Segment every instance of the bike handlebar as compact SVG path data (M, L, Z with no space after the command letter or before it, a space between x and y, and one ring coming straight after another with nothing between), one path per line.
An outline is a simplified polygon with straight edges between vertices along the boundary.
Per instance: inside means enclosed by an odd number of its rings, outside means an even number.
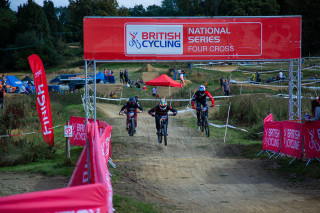
M119 115L129 114L127 113L129 112L124 111L122 114L120 110ZM138 111L135 113L139 114L137 113L142 113L144 111Z

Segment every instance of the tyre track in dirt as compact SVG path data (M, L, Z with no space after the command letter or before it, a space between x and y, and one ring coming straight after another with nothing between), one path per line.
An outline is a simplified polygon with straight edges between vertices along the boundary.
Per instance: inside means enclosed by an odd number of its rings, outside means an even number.
M225 144L220 140L206 137L195 129L185 127L180 117L169 117L168 146L158 144L155 132L155 125L154 118L144 113L138 115L138 123L137 134L130 138L125 130L125 116L117 116L120 106L104 104L98 104L98 108L109 113L110 120L106 121L113 126L112 135L112 157L117 166L117 170L122 179L113 183L114 193L129 196L142 201L154 202L163 208L163 212L317 212L320 207L320 190L317 182L311 182L289 183L287 179L269 171L277 165L271 161L242 159L241 154L242 146Z

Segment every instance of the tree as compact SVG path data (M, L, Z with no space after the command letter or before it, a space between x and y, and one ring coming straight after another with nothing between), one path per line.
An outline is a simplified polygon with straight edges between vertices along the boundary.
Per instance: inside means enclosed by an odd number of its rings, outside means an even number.
M159 6L154 4L155 5L152 5L148 6L146 12L146 16L161 16L162 14L162 12L163 8Z
M50 1L46 0L42 3L44 3L43 9L46 17L48 21L49 26L51 35L52 37L56 37L58 36L58 32L60 32L62 28L57 16L56 13L53 2L49 0Z
M0 0L0 9L9 9L10 7L10 1L8 0Z
M18 32L21 33L34 30L36 34L39 39L48 39L50 35L50 30L48 21L42 8L37 4L32 1L34 0L28 0L28 2L18 7L18 11L17 13L19 29Z
M136 5L132 8L130 8L130 15L133 16L146 16L146 11L141 3L140 5Z
M118 15L120 16L124 16L122 17L126 16L129 16L130 15L130 11L129 8L123 7L123 6L118 9Z
M161 7L162 11L161 9L162 16L174 16L178 15L178 9L177 5L176 0L163 0L161 4Z

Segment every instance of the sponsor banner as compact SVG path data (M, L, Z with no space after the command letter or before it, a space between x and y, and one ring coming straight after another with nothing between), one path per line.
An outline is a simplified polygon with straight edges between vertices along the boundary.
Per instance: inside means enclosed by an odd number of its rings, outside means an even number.
M307 158L311 158L320 157L320 121L316 121L314 122L304 123L303 126L303 131L304 145L304 149L305 157Z
M281 141L282 137L282 122L276 121L269 121L264 124L264 131L262 145L263 150L278 152L279 152L280 148Z
M28 193L4 197L0 197L0 212L11 213L61 213L104 213L108 212L108 207L106 201L106 191L104 185L97 183L99 184L94 184L65 188L53 190L43 191Z
M300 159L302 156L302 137L303 139L302 132L302 123L286 121L282 121L283 129L283 139L281 143L281 148L280 152L297 158Z
M54 146L54 134L52 122L51 111L50 101L47 83L46 76L43 64L41 60L38 55L34 54L28 57L29 63L33 73L34 77L34 83L37 94L37 98L36 105L38 114L42 127L42 132L44 140L48 145Z
M71 116L70 119L69 125L72 126L72 137L70 137L70 145L80 146L84 146L86 143L86 139L85 122L85 118L81 117ZM89 122L93 122L94 120L92 119L88 119Z
M282 17L237 17L215 18L141 18L134 17L130 18L92 17L84 18L84 59L89 60L176 60L180 61L193 60L221 60L288 59L301 58L301 16L284 16Z
M110 142L111 134L112 126L111 126L104 122L100 122L88 122L88 136L90 143L90 167L91 183L101 183L104 185L106 192L106 200L108 208L108 212L113 212L112 198L113 194L111 182L107 166L108 160L110 156L111 148L111 140ZM88 184L88 176L87 153L87 146L85 145L68 185L69 186L85 185Z

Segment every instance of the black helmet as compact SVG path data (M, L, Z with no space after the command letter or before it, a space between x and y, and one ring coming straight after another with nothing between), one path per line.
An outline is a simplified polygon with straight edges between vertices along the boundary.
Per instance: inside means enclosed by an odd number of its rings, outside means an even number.
M135 97L130 97L129 100L130 105L131 104L135 104L136 102L136 101Z

